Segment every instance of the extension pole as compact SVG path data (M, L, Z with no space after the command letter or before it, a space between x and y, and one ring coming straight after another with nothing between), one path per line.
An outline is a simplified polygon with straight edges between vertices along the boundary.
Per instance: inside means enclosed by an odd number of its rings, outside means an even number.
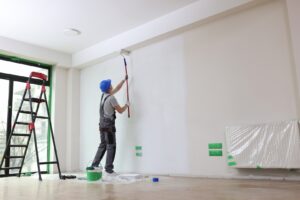
M129 99L129 91L128 82L128 78L127 78L126 82L127 96L127 101L130 102ZM125 69L125 73L127 77L128 77L127 66L126 58L124 57L123 57ZM127 110L128 112L128 118L130 118L130 108L129 106Z

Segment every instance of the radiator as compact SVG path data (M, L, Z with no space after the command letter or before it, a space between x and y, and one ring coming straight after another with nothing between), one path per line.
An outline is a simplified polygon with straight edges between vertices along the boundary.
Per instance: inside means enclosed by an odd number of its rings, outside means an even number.
M225 133L228 161L229 166L237 168L282 168L295 169L300 168L300 145L299 124L297 120L290 121L285 121L273 123L255 125L235 126L227 127Z

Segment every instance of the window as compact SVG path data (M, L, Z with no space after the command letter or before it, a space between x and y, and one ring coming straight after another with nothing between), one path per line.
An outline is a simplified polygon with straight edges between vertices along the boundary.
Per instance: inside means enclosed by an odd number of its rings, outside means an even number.
M0 91L1 95L0 102L0 159L2 159L8 138L11 132L11 128L14 123L25 89L25 83L28 79L28 77L32 71L39 72L47 75L48 79L46 83L46 91L48 104L51 105L50 95L51 91L50 85L51 79L51 66L22 59L0 55ZM40 162L44 162L48 161L48 156L49 150L48 139L49 129L47 120L37 119L35 123L36 134L37 136L38 150ZM24 162L22 172L33 172L37 171L37 164L34 144L33 142L34 138L31 137L30 142ZM41 88L42 81L37 79L32 81L31 88L32 97L38 98ZM2 167L7 166L21 166L21 159L11 158L4 163ZM27 137L12 137L11 144L26 144L27 140ZM15 147L10 149L9 156L18 156L23 154L24 149ZM28 126L16 125L14 133L29 133ZM32 116L20 113L17 121L27 122L31 122L31 117ZM17 175L18 170L13 170L5 171L1 170L1 176ZM40 116L47 116L45 104L40 104L39 113ZM22 110L29 110L29 102L24 101L22 108ZM41 171L47 171L47 165L41 167ZM35 109L36 104L33 104L33 111Z
M49 76L48 71L47 69L30 66L23 64L11 62L10 61L0 60L0 65L1 69L0 72L3 73L8 74L12 74L16 76L19 76L28 77L32 71L40 72Z

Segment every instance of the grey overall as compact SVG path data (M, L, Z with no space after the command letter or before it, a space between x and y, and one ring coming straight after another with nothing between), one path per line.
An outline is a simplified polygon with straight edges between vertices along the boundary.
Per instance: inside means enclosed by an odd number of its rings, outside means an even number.
M105 168L106 172L111 173L115 172L113 170L114 166L113 164L115 156L116 150L116 138L115 134L116 130L115 125L115 121L116 117L114 112L113 119L105 117L104 112L104 104L107 99L110 95L109 95L103 99L104 95L104 93L101 98L100 105L100 121L99 126L100 136L101 142L99 146L93 162L92 166L98 167L100 163L106 151L107 151Z

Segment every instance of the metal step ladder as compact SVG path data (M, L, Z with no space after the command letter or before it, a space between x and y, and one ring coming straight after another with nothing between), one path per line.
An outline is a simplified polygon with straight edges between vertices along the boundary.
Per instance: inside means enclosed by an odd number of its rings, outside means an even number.
M3 170L7 171L15 169L19 170L18 174L19 178L21 176L22 168L24 164L25 157L27 152L31 137L33 134L36 156L38 173L40 182L42 180L41 171L40 165L56 164L58 171L60 180L62 178L55 141L53 131L46 94L46 90L45 83L47 79L47 76L41 73L36 72L32 72L29 77L28 81L26 82L26 86L15 120L3 155L0 166L0 171ZM38 150L37 139L35 127L35 123L36 119L44 119L48 121L50 127L50 131L51 137L53 144L56 161L44 162L40 162ZM41 91L38 99L31 96L31 82L32 78L42 79ZM21 159L21 166L15 166L3 167L4 159ZM12 137L19 137L28 138L26 144L12 144ZM16 133L15 130L16 125L22 125L28 127L29 133ZM23 155L14 156L10 156L10 150L13 148L23 148ZM30 122L24 122L18 121L19 113L31 115ZM46 103L47 116L39 116L38 113L41 103ZM29 101L30 111L22 110L23 105L24 101ZM35 111L33 111L33 103L37 103ZM28 94L28 98L26 98L27 92Z

